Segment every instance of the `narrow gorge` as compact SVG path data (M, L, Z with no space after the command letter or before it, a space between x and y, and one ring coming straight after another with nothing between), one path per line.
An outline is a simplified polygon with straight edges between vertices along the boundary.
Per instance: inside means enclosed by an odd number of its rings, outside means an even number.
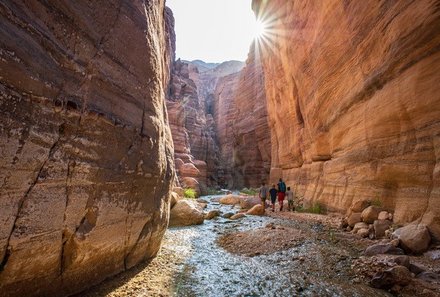
M176 43L183 42L176 33L173 13L164 0L46 1L3 0L0 6L0 296L185 296L391 296L414 296L423 280L416 275L432 270L421 297L440 294L440 256L427 259L426 253L440 254L440 11L438 0L400 1L314 1L256 0L248 1L256 17L265 23L265 32L250 45L246 61L233 60L217 63L199 60L187 61L176 57ZM426 267L419 271L408 263L407 281L368 285L356 270L370 241L399 255L407 253L413 263L423 262ZM265 210L257 196L213 196L217 190L233 191L275 184L281 178L294 190L300 210L318 209L328 216ZM156 294L144 288L119 295L116 289L98 288L96 292L87 289L121 273L133 271L149 262L140 282L166 290ZM193 227L168 228L171 210L180 201L209 224ZM427 243L419 250L404 245L396 231L409 227ZM183 190L192 189L204 199L183 199ZM254 206L261 206L263 216L253 216ZM270 278L265 272L283 274L278 281ZM254 244L248 230L260 236ZM366 230L365 237L357 234L358 229ZM163 280L169 271L168 284ZM387 227L378 232L379 224ZM283 247L274 246L278 239ZM277 239L266 237L269 232Z

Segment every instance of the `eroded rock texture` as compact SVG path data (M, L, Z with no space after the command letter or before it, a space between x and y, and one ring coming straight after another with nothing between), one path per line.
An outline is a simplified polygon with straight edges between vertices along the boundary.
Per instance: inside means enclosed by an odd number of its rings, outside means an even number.
M300 193L310 202L320 202L335 210L344 211L356 200L379 199L384 207L395 210L394 219L396 223L408 222L420 218L431 225L430 231L440 236L440 95L439 91L440 71L440 19L437 1L426 0L416 1L291 1L277 0L269 1L253 0L253 9L270 23L268 41L261 45L260 51L264 70L272 144L272 156L271 175L273 180L283 176L290 185L297 185Z
M167 105L175 150L175 158L176 170L182 186L194 188L200 193L206 193L207 187L225 186L223 170L221 168L222 161L220 157L213 106L215 89L219 80L223 77L239 71L243 66L242 62L230 61L219 64L210 64L199 61L190 62L178 60L173 64Z
M163 1L1 1L0 56L0 187L0 296L60 296L79 291L156 254L168 220L168 196L174 172L171 143L164 102L164 87L168 74L166 45Z
M229 188L258 187L264 181L268 180L271 158L271 141L267 117L266 99L264 85L264 78L259 60L255 59L255 48L252 46L245 68L239 72L223 77L218 81L214 95L214 111L218 141L221 153L222 167Z

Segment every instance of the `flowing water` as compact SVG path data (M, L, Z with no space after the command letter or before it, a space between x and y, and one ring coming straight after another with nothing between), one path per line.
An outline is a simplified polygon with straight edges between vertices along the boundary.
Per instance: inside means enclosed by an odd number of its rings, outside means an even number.
M220 218L210 221L205 221L204 225L181 228L170 228L166 235L166 245L185 259L180 270L173 281L172 296L179 296L330 296L391 296L383 291L374 289L359 281L357 277L351 273L350 265L352 260L358 256L359 251L343 242L334 239L332 233L319 223L305 222L264 217L249 216L237 221L231 221L227 219ZM249 257L231 254L216 244L216 239L223 234L263 227L268 223L272 223L296 228L306 232L307 238L295 247L270 254ZM223 206L211 201L208 205L207 211L214 209L219 209L224 212L231 212L231 206ZM202 197L207 201L212 197ZM301 257L303 261L295 260Z

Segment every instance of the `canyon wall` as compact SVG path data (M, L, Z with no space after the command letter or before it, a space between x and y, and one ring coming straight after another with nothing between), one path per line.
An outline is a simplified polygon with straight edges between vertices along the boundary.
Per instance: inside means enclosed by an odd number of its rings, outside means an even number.
M440 238L440 108L440 14L437 1L428 0L412 1L315 1L253 0L253 8L257 16L267 23L268 29L264 38L260 43L260 54L264 70L272 148L271 179L286 178L288 185L293 185L308 203L320 202L330 209L345 212L353 202L361 200L378 200L386 208L394 210L394 222L403 223L418 219L428 224L433 235Z
M168 221L169 193L174 174L173 150L164 100L169 64L172 54L166 51L169 33L165 32L164 1L16 1L5 0L0 5L2 24L0 31L0 169L0 296L60 296L77 292L156 254Z
M206 63L202 61L191 62L178 60L173 63L169 90L167 101L170 123L175 149L175 158L176 170L181 186L196 189L200 194L205 194L208 188L225 187L224 170L221 165L223 162L220 157L216 128L213 111L214 92L218 82L223 77L241 70L243 66L243 62L233 61L228 61L220 64Z
M216 85L213 105L216 128L222 163L221 167L229 188L259 187L262 181L266 181L269 175L271 160L271 141L267 117L266 99L264 85L264 78L260 62L255 56L255 48L252 44L245 68L239 72L221 78Z

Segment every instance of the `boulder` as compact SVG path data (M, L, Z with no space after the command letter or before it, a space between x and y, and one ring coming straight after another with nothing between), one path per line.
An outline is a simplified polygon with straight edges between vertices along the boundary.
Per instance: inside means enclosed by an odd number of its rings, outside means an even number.
M358 200L360 201L353 202L350 208L351 212L358 213L360 213L370 205L370 202L366 200Z
M247 211L247 214L250 215L260 215L260 216L265 214L265 210L263 206L261 204L257 204Z
M173 192L175 192L181 197L185 196L184 195L184 189L181 187L173 187Z
M380 239L378 238L383 238L385 235L385 231L388 230L391 225L391 222L387 220L375 220L373 224L375 238Z
M347 221L348 225L353 228L355 224L361 222L361 212L354 212L348 217Z
M388 243L380 243L369 246L365 251L364 254L367 256L371 256L379 254L385 254L402 255L404 254L403 250L399 248L395 247L392 244Z
M182 183L185 188L190 188L195 190L198 196L199 195L201 194L201 188L199 183L195 178L191 177L184 177L180 180L182 180Z
M369 236L370 231L368 229L362 228L363 229L359 229L357 232L357 236L358 235L363 238L365 238Z
M213 210L209 211L205 216L205 219L208 220L210 220L216 217L220 216L220 211L218 210Z
M235 205L240 203L241 197L242 196L239 196L230 194L220 198L219 202L222 204L231 205Z
M258 197L242 197L239 202L242 209L250 209L256 205L261 204L261 199Z
M200 172L197 168L193 163L186 163L182 165L179 167L180 176L185 177L191 177L196 178L200 176Z
M179 197L179 194L175 192L171 192L170 195L170 207L173 208L178 201L182 199L180 195Z
M358 222L360 223L356 223L353 228L352 233L356 234L360 229L367 229L368 231L369 227L366 223L362 222Z
M405 251L417 254L423 253L428 249L431 239L428 229L425 225L410 224L396 230L392 235L400 239L400 244Z
M373 205L368 207L362 211L361 216L362 221L366 223L371 224L376 220L378 219L378 216L381 210L379 207Z
M204 220L204 213L199 209L196 201L187 199L182 199L177 202L175 206L171 209L170 216L169 226L185 226L202 224Z
M382 272L379 272L374 275L370 283L372 287L382 289L390 289L395 285L402 286L406 286L411 282L412 278L411 272L406 267L398 265Z
M231 220L236 220L242 218L246 216L244 213L238 213L230 217Z
M389 218L389 213L386 211L381 211L378 215L378 220L388 220Z

